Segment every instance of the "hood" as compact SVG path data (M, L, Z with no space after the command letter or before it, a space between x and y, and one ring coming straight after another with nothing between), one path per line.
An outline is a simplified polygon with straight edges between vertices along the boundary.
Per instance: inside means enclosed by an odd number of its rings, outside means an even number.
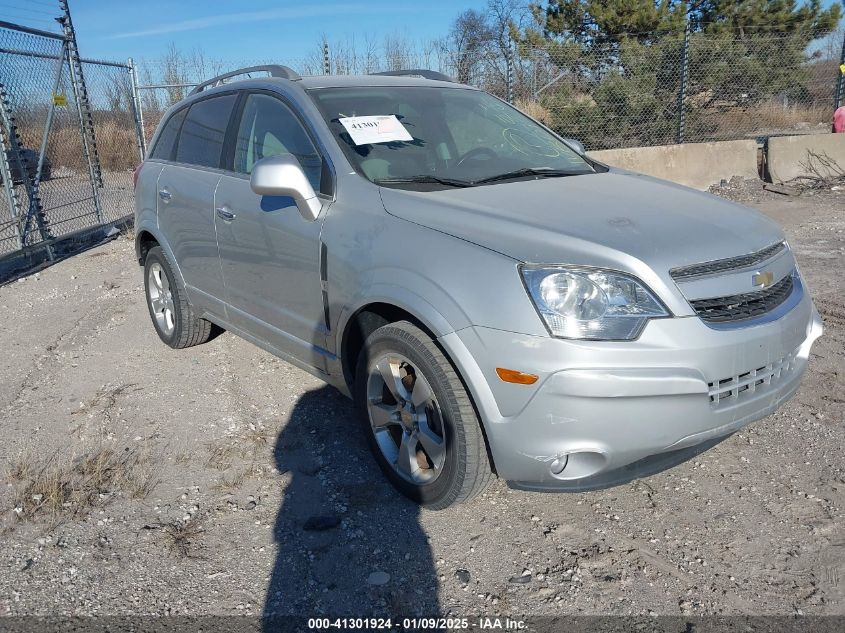
M637 273L644 264L663 277L670 268L750 253L783 239L780 228L760 213L718 197L646 176L612 170L605 173L500 183L476 187L427 192L382 188L381 193L387 213L497 251L519 261L537 263L569 263L617 268Z

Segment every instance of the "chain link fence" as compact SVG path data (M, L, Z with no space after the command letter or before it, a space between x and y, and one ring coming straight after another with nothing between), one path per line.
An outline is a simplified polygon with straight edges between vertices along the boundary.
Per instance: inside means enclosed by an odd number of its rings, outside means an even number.
M715 38L696 35L687 38L681 35L645 44L631 40L584 49L563 47L528 51L528 56L540 57L541 62L529 64L529 71L539 76L517 88L517 102L557 131L582 140L588 150L765 137L777 135L830 132L839 64L830 51L809 52L803 39L788 37Z
M54 240L95 226L123 220L133 212L132 169L140 159L131 95L130 68L125 64L75 59L67 34L55 33L4 23L0 27L0 87L3 117L0 132L7 174L0 189L0 257L29 247L49 246ZM86 143L86 121L91 122Z
M841 51L835 39L826 47L797 36L764 34L739 37L676 33L590 45L553 43L530 47L492 41L472 50L455 51L436 43L416 46L388 38L379 46L355 47L326 44L309 57L297 59L212 60L199 53L184 57L173 49L164 59L137 64L82 60L75 66L67 47L68 35L0 23L0 79L4 118L0 129L9 175L4 178L0 198L0 256L93 226L120 220L132 213L132 168L136 165L166 108L185 97L193 85L223 72L264 63L285 63L302 74L360 74L410 68L436 69L508 100L563 135L581 140L589 150L828 132L840 86ZM11 161L12 132L17 134L22 164ZM80 97L77 73L84 76L85 98ZM33 178L42 154L41 179ZM86 122L90 122L90 139L86 141Z
M260 64L283 63L302 74L359 74L413 68L438 70L508 100L564 136L580 139L588 150L767 137L777 135L829 132L837 98L840 58L845 51L844 32L808 45L804 36L763 34L738 36L718 36L680 32L591 45L550 43L543 46L521 46L508 42L488 42L471 50L455 51L434 42L416 46L389 38L378 46L327 45L304 59L213 61L200 54L181 56L174 48L164 59L141 61L138 66L140 97L148 140L164 110L185 96L193 85L223 72Z

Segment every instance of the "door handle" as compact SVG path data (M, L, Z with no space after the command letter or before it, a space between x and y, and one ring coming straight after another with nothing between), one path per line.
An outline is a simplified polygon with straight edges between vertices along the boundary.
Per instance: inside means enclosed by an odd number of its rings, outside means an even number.
M172 197L172 195L166 188L162 188L164 189L159 190L158 194L161 199L166 202L170 201Z
M232 213L227 207L223 206L224 207L217 207L216 210L217 215L225 222L231 222L237 217L236 214Z

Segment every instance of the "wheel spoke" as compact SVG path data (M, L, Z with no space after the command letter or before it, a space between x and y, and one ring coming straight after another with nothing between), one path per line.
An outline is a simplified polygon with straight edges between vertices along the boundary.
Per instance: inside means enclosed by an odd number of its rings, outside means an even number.
M160 286L164 292L169 291L170 287L168 278L163 269L160 269Z
M413 480L419 467L416 456L417 441L407 433L403 431L402 439L399 447L396 465L399 471Z
M369 407L371 424L375 430L393 424L397 424L397 420L394 418L394 414L397 410L397 406L381 403L371 402Z
M159 313L163 312L165 308L164 302L160 296L151 298L151 302L154 312Z
M410 399L414 406L419 409L424 407L427 402L432 398L432 393L430 387L425 379L418 375L415 378L412 392L410 395Z
M376 365L387 388L396 401L408 399L408 395L399 375L399 363L396 359L388 358L384 358Z
M440 468L445 460L445 444L444 439L436 435L429 426L427 420L424 416L418 423L418 441L431 461L435 468Z
M150 272L150 277L153 282L154 287L161 293L162 291L162 282L161 278L163 272L160 266L155 265Z

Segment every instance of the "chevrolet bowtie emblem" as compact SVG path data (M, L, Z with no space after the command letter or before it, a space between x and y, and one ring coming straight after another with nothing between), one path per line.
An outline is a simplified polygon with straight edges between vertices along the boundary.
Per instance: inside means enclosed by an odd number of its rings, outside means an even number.
M752 277L752 285L756 287L766 288L772 284L774 280L774 276L773 272L769 271L755 273Z

